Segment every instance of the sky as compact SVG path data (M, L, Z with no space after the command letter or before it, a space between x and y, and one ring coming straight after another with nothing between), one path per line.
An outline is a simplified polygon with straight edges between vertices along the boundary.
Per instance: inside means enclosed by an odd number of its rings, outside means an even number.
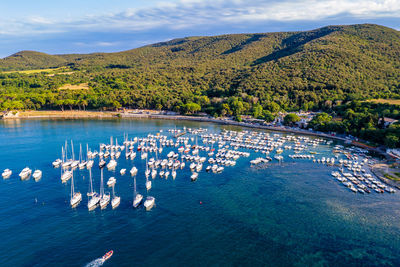
M126 50L162 41L189 36L206 36L234 33L248 33L309 30L329 25L368 23L378 24L400 30L400 0L67 0L11 0L0 0L0 59L22 50L33 50L53 54L76 53L109 52Z

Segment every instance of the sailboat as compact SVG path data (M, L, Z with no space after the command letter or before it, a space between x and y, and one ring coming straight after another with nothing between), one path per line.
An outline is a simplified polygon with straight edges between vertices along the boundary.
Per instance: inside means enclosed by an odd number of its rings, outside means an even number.
M109 187L113 187L111 186L115 185L116 181L116 178L114 177L110 177L108 181L107 182L107 186Z
M134 194L133 207L136 208L139 206L143 199L143 196L141 194L137 193L136 188L136 175L134 178Z
M135 176L137 174L138 170L135 166L131 168L130 172L131 176Z
M74 188L74 184L73 173L72 171L71 184L71 196L70 203L71 207L75 207L79 204L82 199L82 196L80 192L75 192Z
M146 176L146 189L149 190L150 190L152 186L152 183L149 179L148 181L148 176Z
M111 205L113 209L117 208L119 206L121 198L120 197L115 195L115 182L112 187L113 199L112 197Z
M109 203L110 199L110 194L108 193L105 194L104 192L103 175L103 169L101 169L101 176L100 193L100 205L101 209L102 209L106 208Z
M96 208L100 200L100 195L93 191L92 176L91 169L89 169L90 181L90 185L89 183L90 188L89 190L88 197L92 197L91 198L88 202L88 210L90 211Z
M79 159L79 163L78 165L79 169L84 169L87 163L84 159L83 161L82 152L82 146L80 143L80 150Z
M89 151L88 144L87 145L87 161L86 165L87 169L91 169L93 166L94 162L91 158L94 158L94 154ZM90 157L89 156L90 154Z
M69 180L72 176L72 171L67 170L63 171L63 169L61 169L61 178L62 182L65 182Z
M74 168L78 166L79 162L80 161L75 160L74 151L73 141L71 139L71 143L72 159L71 168Z
M110 170L114 170L117 165L117 161L114 158L115 154L113 150L113 140L111 136L110 141L110 147L111 151L110 156L111 154L111 159L107 165L107 169Z
M67 140L65 143L65 147L66 148L62 147L62 165L61 163L62 168L66 168L70 167L70 166L72 162L71 160L68 160L67 149Z

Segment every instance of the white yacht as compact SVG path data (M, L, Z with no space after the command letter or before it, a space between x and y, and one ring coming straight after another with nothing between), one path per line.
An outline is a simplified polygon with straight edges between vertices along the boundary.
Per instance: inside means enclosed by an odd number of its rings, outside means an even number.
M146 189L149 190L150 190L152 186L152 182L149 180L148 179L146 176Z
M90 211L96 208L100 201L100 195L95 192L91 195L91 198L88 203L88 210Z
M80 192L75 192L74 188L74 184L73 173L72 171L71 188L71 196L70 203L71 207L75 207L79 204L82 199L82 196Z
M105 209L106 208L110 201L110 195L109 193L105 193L101 198L100 201L100 205L101 209Z
M34 174L33 172L33 177L35 180L39 180L42 176L42 171L40 170L35 170Z
M196 181L198 177L198 173L194 172L193 172L191 176L191 180L194 181Z
M152 168L151 175L153 179L155 178L157 174L157 170L153 169Z
M172 178L175 179L176 178L176 174L177 174L175 170L173 170L171 174Z
M196 171L199 172L200 172L203 166L202 163L198 163L196 166Z
M64 171L61 176L62 183L63 182L65 182L69 180L72 176L72 171L67 171L69 170L65 171Z
M116 178L114 177L110 177L108 181L107 182L107 186L110 187L114 186L116 182Z
M141 154L141 159L146 159L148 155L148 153L146 152Z
M139 206L143 199L143 196L141 194L137 193L136 188L136 176L134 179L134 194L133 207L136 208Z
M118 207L120 203L121 197L115 195L115 183L112 187L113 197L111 201L112 210L113 209L114 209Z
M145 209L146 207L146 211L148 211L152 209L155 203L155 198L151 196L148 196L145 201L144 204Z
M167 171L164 173L165 178L167 179L170 173L171 172Z
M86 167L87 169L91 169L93 167L94 161L93 160L89 160L88 162L87 160Z
M126 169L124 168L120 170L120 174L123 175L125 175L126 171Z
M102 157L99 162L99 168L103 168L106 164L106 162Z
M132 167L130 171L131 176L135 176L137 174L138 170L136 167Z
M21 179L25 179L29 177L31 175L32 171L30 168L27 167L25 168L21 171L19 175Z
M100 205L101 209L105 209L109 203L110 201L110 194L108 193L105 194L104 192L103 177L103 168L101 171L101 175L100 192Z
M114 168L118 165L117 164L116 160L112 159L111 159L107 165L107 169L111 170L116 169Z
M2 174L2 177L5 179L10 177L12 173L13 172L9 169L5 169Z
M196 163L192 162L189 167L190 167L191 170L194 170L196 167Z
M56 160L52 162L53 167L56 167L54 168L60 167L61 163L62 165L62 160L60 159L56 159Z

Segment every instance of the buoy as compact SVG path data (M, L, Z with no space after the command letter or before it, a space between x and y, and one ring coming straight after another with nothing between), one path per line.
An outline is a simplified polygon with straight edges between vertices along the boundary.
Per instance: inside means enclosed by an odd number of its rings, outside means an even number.
M202 201L198 202L201 204L202 204Z

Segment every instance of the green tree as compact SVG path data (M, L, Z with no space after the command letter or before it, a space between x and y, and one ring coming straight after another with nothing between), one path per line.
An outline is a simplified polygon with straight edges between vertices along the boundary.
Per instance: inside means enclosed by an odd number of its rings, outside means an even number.
M389 135L386 135L385 140L385 145L390 148L394 148L400 145L400 140L398 135L391 134L387 134Z
M183 110L185 114L192 114L200 111L201 110L201 106L199 104L191 102L184 104L182 110Z
M297 114L291 113L287 114L284 118L284 125L291 125L289 126L295 125L293 124L297 122L300 121L300 117Z

